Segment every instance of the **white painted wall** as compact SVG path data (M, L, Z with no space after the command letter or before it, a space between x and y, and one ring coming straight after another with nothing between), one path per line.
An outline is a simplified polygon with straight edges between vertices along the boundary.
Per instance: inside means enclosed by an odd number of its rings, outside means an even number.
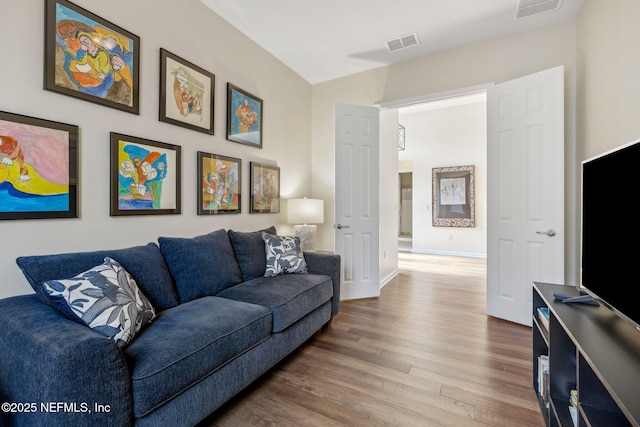
M406 149L398 154L400 162L408 162L412 163L413 183L413 230L412 243L414 252L437 253L482 257L486 256L486 157L487 137L486 101L476 102L468 104L451 106L407 114L400 113L400 122L406 129ZM475 191L475 227L433 227L432 222L433 205L432 198L432 169L438 167L463 166L474 165Z
M0 5L0 43L4 57L0 74L0 110L78 125L80 129L79 219L0 221L0 234L4 243L0 246L0 298L33 292L15 263L17 256L127 247L157 241L158 236L195 236L219 229L254 230L275 224L282 233L292 232L283 210L280 214L249 214L249 161L256 161L278 165L281 169L281 194L282 198L311 196L311 85L220 18L198 0L113 0L106 2L74 0L76 4L141 37L141 67L140 115L135 115L52 92L43 90L44 1L32 0L1 0ZM109 135L111 131L182 146L182 215L109 217ZM215 136L208 135L158 121L159 103L159 48L164 48L216 75ZM225 155L242 159L242 214L198 216L196 212L196 151ZM263 149L226 141L226 85L229 81L264 100L264 124Z

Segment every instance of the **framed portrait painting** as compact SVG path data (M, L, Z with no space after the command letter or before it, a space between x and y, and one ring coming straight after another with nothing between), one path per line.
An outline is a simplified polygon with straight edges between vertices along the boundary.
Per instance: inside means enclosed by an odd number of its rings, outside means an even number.
M181 147L176 145L111 132L111 216L155 214L181 214Z
M474 166L456 166L454 167L441 167L432 169L432 195L433 199L432 220L433 226L448 227L475 227L475 215L474 170Z
M236 142L260 148L262 148L263 122L263 100L243 90L238 87L228 83L227 88L227 139Z
M160 49L160 105L159 120L189 129L213 135L214 131L214 109L215 75L171 53L164 49Z
M198 151L197 155L198 203L197 215L217 214L241 213L241 160L236 158L207 153Z
M0 219L78 218L78 126L67 124L0 111Z
M276 213L280 212L280 195L279 191L280 183L280 167L254 162L250 162L250 168L251 194L250 213Z
M44 85L45 89L139 115L140 38L130 32L66 0L46 0L45 23L45 72Z

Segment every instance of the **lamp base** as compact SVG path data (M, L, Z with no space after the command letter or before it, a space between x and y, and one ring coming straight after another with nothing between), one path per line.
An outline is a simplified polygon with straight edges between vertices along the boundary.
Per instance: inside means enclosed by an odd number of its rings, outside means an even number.
M315 251L316 238L317 234L317 225L295 225L294 228L295 235L300 238L301 246L302 251Z

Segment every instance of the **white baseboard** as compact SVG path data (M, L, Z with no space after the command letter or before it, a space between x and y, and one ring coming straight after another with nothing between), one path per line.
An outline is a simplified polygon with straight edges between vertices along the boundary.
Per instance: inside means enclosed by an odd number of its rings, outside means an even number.
M418 253L440 255L444 255L465 257L480 258L485 258L487 257L486 253L459 252L455 251L444 251L434 250L418 249L412 248L412 249L404 251L405 252Z
M396 269L380 281L380 289L381 289L388 283L397 276L399 275L399 269Z

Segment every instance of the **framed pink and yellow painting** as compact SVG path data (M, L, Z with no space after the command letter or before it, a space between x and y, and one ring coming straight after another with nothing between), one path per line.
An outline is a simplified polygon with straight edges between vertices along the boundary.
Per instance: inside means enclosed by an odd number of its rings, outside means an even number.
M111 216L132 215L175 214L181 214L181 147L176 145L111 132Z
M0 112L0 219L78 218L78 126L5 112Z
M44 89L56 92L139 115L139 72L140 42L139 37L112 23L66 0L46 0L45 20L45 70Z

